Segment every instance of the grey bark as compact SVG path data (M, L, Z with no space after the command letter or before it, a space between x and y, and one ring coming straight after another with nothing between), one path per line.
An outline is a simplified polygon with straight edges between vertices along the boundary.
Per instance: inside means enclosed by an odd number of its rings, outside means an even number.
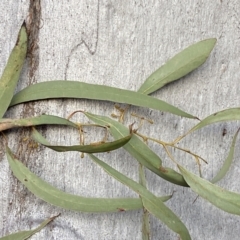
M32 51L25 65L17 90L18 91L30 84L50 80L75 80L137 90L147 77L167 60L182 49L195 42L210 37L216 37L218 41L210 57L202 67L180 80L165 87L152 95L202 118L226 108L239 106L239 96L240 88L238 75L240 64L240 2L236 0L200 1L142 1L105 1L90 0L53 1L1 0L0 5L0 71L2 72L17 36L18 31L25 18L32 30ZM50 205L38 199L26 190L11 174L2 144L0 150L0 237L13 232L34 227L44 219L61 212L61 216L31 239L141 239L141 211L110 214L89 214L67 211ZM57 153L43 148L35 149L22 140L29 136L29 130L18 129L6 133L9 139L9 145L21 160L36 174L53 185L67 192L84 196L113 197L128 197L137 196L132 191L109 177L87 158L81 159L77 153ZM175 191L174 196L167 204L185 223L193 239L201 240L206 239L211 240L239 239L239 217L221 211L199 197L190 190L170 184L147 171L148 188L156 195L166 195ZM208 160L208 165L202 165L204 178L211 179L221 166L226 156L233 135L239 126L236 122L213 125L203 129L186 138L181 145L197 153ZM65 100L63 101L49 101L26 104L10 109L5 116L13 118L35 116L43 113L66 117L73 111L80 109L109 116L114 111L113 104L86 100ZM146 109L132 108L136 113L153 119L154 125L144 125L142 132L166 141L172 140L188 130L195 122L168 114L164 114ZM137 163L121 149L110 154L101 155L101 158L123 173L138 181ZM69 144L76 144L78 133L70 129L55 127L44 127L44 134L53 142ZM237 146L234 162L228 174L219 184L229 190L240 192L239 178L240 168L240 150ZM176 235L155 218L151 218L151 239L177 239ZM176 151L174 156L189 169L197 172L196 164L191 157ZM166 164L172 165L159 146L149 144L163 159ZM94 130L87 129L89 136L100 137ZM79 114L74 119L78 121L87 121ZM226 135L222 134L226 128Z

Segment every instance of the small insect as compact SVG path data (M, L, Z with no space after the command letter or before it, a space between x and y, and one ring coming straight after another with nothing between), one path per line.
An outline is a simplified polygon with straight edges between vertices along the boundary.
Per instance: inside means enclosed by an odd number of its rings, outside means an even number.
M126 210L122 208L118 208L119 212L121 212L126 211Z
M227 134L227 130L224 128L222 132L222 136L225 136Z

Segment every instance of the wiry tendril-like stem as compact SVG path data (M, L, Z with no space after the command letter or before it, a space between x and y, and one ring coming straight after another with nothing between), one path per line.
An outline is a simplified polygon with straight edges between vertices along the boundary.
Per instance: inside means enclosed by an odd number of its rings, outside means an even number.
M172 161L173 160L176 164L176 162L173 157L171 153L169 152L168 147L168 146L185 152L191 155L195 158L198 165L200 166L200 164L199 160L201 160L206 163L208 162L200 156L196 154L191 152L190 150L180 147L176 146L174 142L169 143L167 142L150 137L144 135L140 133L135 130L135 134L143 139L143 141L147 142L149 140L157 143L163 146L164 149Z

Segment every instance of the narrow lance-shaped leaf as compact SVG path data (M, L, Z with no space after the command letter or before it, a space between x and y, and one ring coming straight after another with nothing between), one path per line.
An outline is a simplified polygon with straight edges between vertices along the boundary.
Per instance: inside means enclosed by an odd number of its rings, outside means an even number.
M198 119L196 117L181 110L161 100L139 93L132 91L101 85L90 84L81 82L57 80L55 81L42 82L29 86L16 94L12 99L11 106L26 102L46 99L67 98L87 99L108 101L129 104L141 107L145 107L150 108L161 111L169 112L173 114L188 118Z
M88 198L66 193L57 189L41 179L34 174L18 160L14 156L9 148L6 149L8 161L11 169L15 177L31 192L36 196L44 201L56 206L60 207L64 209L85 212L94 212L98 213L103 212L115 212L132 210L141 209L143 204L139 198ZM163 201L167 201L171 196L167 196L160 198Z
M234 150L237 137L240 129L238 129L238 130L234 136L230 149L230 150L226 159L224 162L223 166L221 168L214 178L210 181L213 183L215 183L219 181L225 176L229 169L232 163L232 162L234 155Z
M227 121L240 120L240 108L229 108L215 113L209 116L202 120L201 121L201 122L194 126L186 135L202 128L211 124L218 123L218 122Z
M149 213L145 207L143 207L142 224L142 240L150 240L150 224ZM146 182L144 167L139 162L139 183L144 187L147 189ZM141 195L140 198L142 199Z
M111 135L116 139L120 138L127 134L129 131L129 129L121 123L112 119L108 117L89 113L90 112L83 112L89 119L97 124L107 126ZM147 159L151 165L152 165L156 168L160 168L162 164L162 161L155 152L151 151L149 147L134 134L133 135L131 141L128 141L130 142L124 146L127 147L130 145L137 151Z
M107 152L115 150L123 146L124 145L131 139L132 135L133 134L130 134L124 137L112 142L102 143L95 145L78 145L68 146L52 145L35 129L33 129L32 134L32 138L33 136L34 140L43 145L55 151L60 152L75 151L87 153L94 153Z
M169 208L165 206L163 202L161 201L154 195L144 187L140 184L127 177L111 167L107 164L102 161L95 156L91 154L89 154L89 155L93 161L99 165L105 171L110 175L116 179L130 188L142 197L143 204L146 209L170 228L170 229L179 234L182 239L187 240L191 239L191 238L186 227L185 226L181 221Z
M188 185L181 174L170 168L162 166L162 160L142 141L134 134L131 139L126 145L122 147L130 154L140 163L147 168L159 176L168 181L178 185L188 187ZM112 136L116 139L122 137L129 131L127 127L120 123L108 117L96 115L87 112L83 112L87 117L94 122L101 125L109 126L109 131Z
M21 127L25 127L41 125L65 125L70 126L76 128L78 128L78 125L64 118L59 117L51 115L41 115L39 116L30 118L22 119L0 119L0 131L2 131L13 128Z
M189 73L200 66L205 62L212 50L216 43L216 38L210 38L212 39L207 39L194 44L185 49L176 55L168 61L156 71L150 75L140 88L138 92L145 94L150 94L155 91L161 88L165 85L182 77Z
M10 55L7 63L0 80L0 118L2 118L8 108L14 93L15 88L17 84L22 68L26 57L27 49L27 34L26 29L25 22L24 22L19 32L17 41Z
M186 181L189 185L192 190L205 199L217 207L229 213L235 214L236 215L240 215L240 194L234 192L228 191L206 180L205 180L198 176L188 171L184 168L182 166L178 165L179 168L182 174Z
M53 217L52 217L44 221L36 228L32 230L28 230L15 233L8 235L4 237L0 238L0 240L25 240L29 238L35 234L43 229L43 228L57 217L60 215L58 215Z

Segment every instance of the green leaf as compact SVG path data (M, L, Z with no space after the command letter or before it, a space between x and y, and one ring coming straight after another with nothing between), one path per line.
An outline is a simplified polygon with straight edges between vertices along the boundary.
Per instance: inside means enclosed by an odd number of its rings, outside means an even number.
M238 194L234 192L228 191L206 180L205 180L198 176L188 171L184 168L182 166L178 165L179 168L183 176L193 191L217 207L229 213L235 214L236 215L240 215L240 194Z
M101 85L97 85L80 82L72 81L65 81L58 80L52 81L38 83L30 86L17 93L13 98L10 106L13 106L22 103L30 101L42 100L46 99L67 98L88 99L108 101L129 104L141 107L151 108L156 110L169 112L176 115L189 118L197 119L197 117L191 115L161 100L132 91Z
M230 149L229 153L222 167L216 175L211 181L213 183L215 183L219 181L225 176L229 169L232 163L234 155L234 150L237 137L240 129L238 129L238 130L234 136Z
M27 34L26 29L25 22L24 22L19 32L17 41L10 55L7 63L0 80L0 118L2 118L8 108L14 93L15 88L17 84L22 68L26 57L27 49Z
M8 235L4 237L0 238L0 240L25 240L29 238L35 234L36 233L42 230L43 228L57 217L60 215L59 213L59 215L52 217L42 222L39 227L36 228L32 230L24 231L19 232Z
M143 207L142 225L142 240L150 240L150 226L149 213L145 207ZM147 189L146 182L144 167L143 168L142 164L139 164L139 183L144 187ZM141 195L140 198L142 199Z
M140 88L138 92L145 94L149 94L161 88L165 85L182 77L189 73L200 66L205 62L212 50L216 43L216 38L210 38L212 39L207 39L194 44L185 49L181 52L176 55L148 77L147 79Z
M128 128L121 123L110 118L109 117L92 114L88 112L83 112L89 119L97 124L105 126L108 126L108 129L111 135L116 139L120 138L124 136L129 133L129 128ZM133 134L132 138L129 142L129 143L124 146L124 149L128 148L129 144L131 146L145 158L152 165L156 168L160 168L162 164L162 161L155 152L151 151L149 147L134 134Z
M126 145L122 147L130 154L140 163L147 168L159 176L168 181L178 185L187 187L188 185L184 179L182 175L170 168L164 167L162 165L162 160L142 141L134 134L131 139ZM91 114L87 112L83 112L89 119L98 124L108 126L110 134L116 139L124 136L130 130L122 124L108 117Z
M240 108L229 108L215 113L209 116L204 119L190 130L187 134L192 133L192 132L202 128L208 125L213 124L219 122L225 121L240 120Z
M37 197L44 201L56 206L60 207L64 209L85 212L98 212L96 213L105 212L115 212L132 210L141 209L143 204L139 198L90 198L78 196L66 193L57 189L41 179L34 174L18 160L14 156L10 149L7 147L6 151L9 164L12 171L15 177L31 192ZM165 196L167 197L159 198L165 201L169 200L169 196Z
M95 145L80 145L66 146L62 146L52 145L35 129L33 129L32 134L33 139L39 143L55 151L60 152L75 151L87 153L94 153L107 152L115 150L123 146L124 145L131 139L132 135L132 134L126 136L115 141L106 143L103 143Z
M25 127L41 125L64 125L71 126L75 128L78 128L78 125L64 118L59 117L51 115L40 115L40 116L23 119L0 119L0 131L2 131L13 128L20 127Z
M191 238L186 227L185 226L181 221L169 208L164 205L165 204L144 187L140 184L127 177L114 169L99 159L95 156L91 154L89 154L89 155L93 161L99 165L105 171L110 175L116 179L130 188L142 197L143 204L146 209L170 228L170 229L179 234L182 239L186 240L191 239Z

